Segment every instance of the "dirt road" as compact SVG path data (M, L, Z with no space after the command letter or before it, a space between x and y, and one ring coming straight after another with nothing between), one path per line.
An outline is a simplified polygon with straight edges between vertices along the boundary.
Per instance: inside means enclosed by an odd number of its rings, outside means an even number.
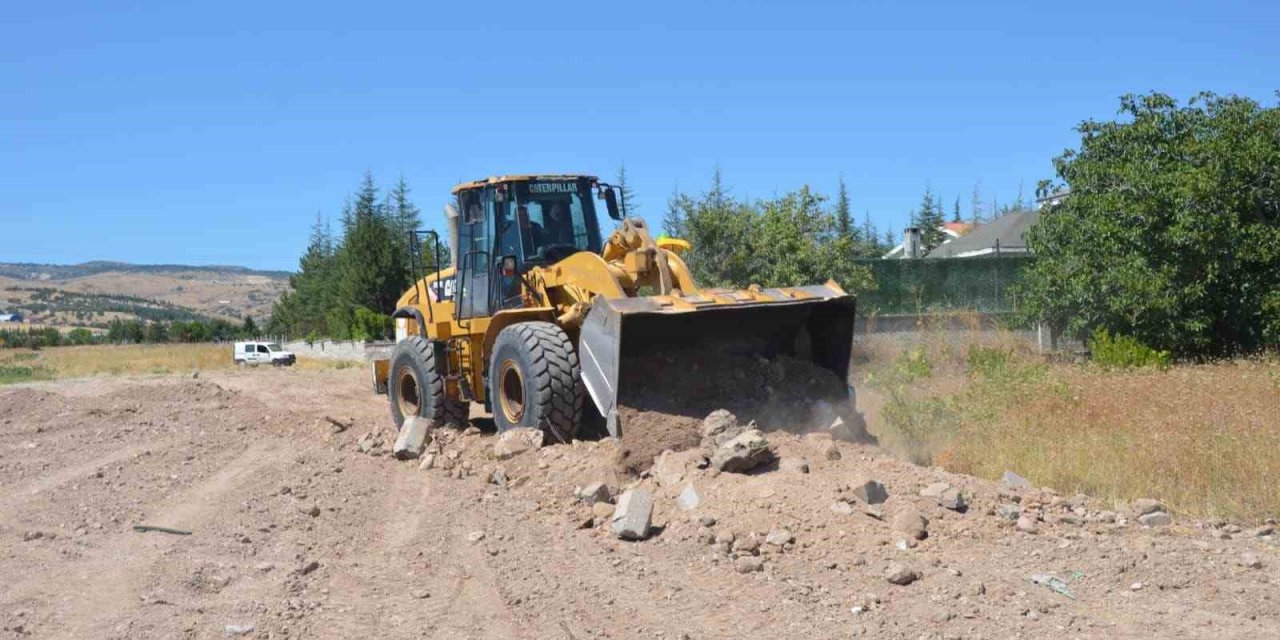
M625 485L634 480L613 475L609 442L550 446L501 462L492 459L490 433L446 436L453 472L360 452L357 439L389 425L384 400L368 392L362 369L327 371L269 370L46 383L0 391L0 638L222 638L232 634L262 638L810 638L1265 638L1280 630L1280 556L1275 536L1249 526L1179 521L1167 527L1141 527L1115 506L1039 490L1016 490L899 461L875 450L814 435L768 434L782 457L806 459L809 473L788 467L754 475L717 474L688 465L690 456L671 456L639 484L655 491L657 534L643 542L622 542L590 523L591 509L574 500L573 488L598 479ZM889 492L882 519L840 506L852 486L865 477L881 481ZM763 570L744 572L710 540L730 533L759 547ZM942 507L918 492L935 481L948 483L970 497L964 514ZM894 531L895 515L914 506L928 518L927 538L915 544ZM692 483L703 498L695 511L678 509L674 497ZM890 584L884 575L892 562L920 575L909 585ZM1035 533L1022 532L1007 517L1011 508L1032 517ZM1030 580L1041 573L1058 577L1070 597ZM133 530L140 523L191 531L189 536ZM785 529L795 542L758 545L768 533ZM503 487L487 481L499 465L508 479ZM325 416L354 425L337 434Z

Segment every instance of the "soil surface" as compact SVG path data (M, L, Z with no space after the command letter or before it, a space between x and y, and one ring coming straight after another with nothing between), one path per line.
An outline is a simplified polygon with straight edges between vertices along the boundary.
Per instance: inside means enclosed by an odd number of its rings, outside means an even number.
M1280 546L1258 523L1203 523L1174 517L1172 526L1140 527L1125 505L1100 504L1084 496L1060 496L1047 489L1019 489L912 465L865 445L834 443L823 434L766 432L782 463L751 476L698 469L695 451L671 455L640 480L615 472L613 440L542 447L499 462L492 455L491 423L477 419L478 430L436 433L435 469L379 454L393 438L385 398L370 393L365 370L328 371L266 370L45 383L0 389L0 638L515 638L581 640L589 638L1266 638L1280 630ZM623 542L592 522L592 508L576 500L574 490L595 480L645 488L654 494L656 531L645 541ZM963 513L944 508L919 491L939 481L964 492L970 505ZM852 490L869 477L883 483L890 497L877 509L858 505ZM891 523L914 508L928 518L927 538L908 541ZM676 497L692 484L702 499L694 510L678 508ZM1029 517L1036 533L1022 532L1006 517L1012 508ZM190 535L134 531L143 524L189 531ZM1065 594L1031 579L1051 575Z

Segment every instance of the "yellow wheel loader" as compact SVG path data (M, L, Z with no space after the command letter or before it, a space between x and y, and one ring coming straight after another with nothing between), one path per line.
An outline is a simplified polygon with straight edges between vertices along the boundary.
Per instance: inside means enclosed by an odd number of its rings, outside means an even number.
M464 425L471 401L485 404L500 431L516 427L537 427L556 441L569 441L585 421L601 422L613 437L627 429L620 412L632 390L621 384L632 360L655 354L676 354L717 344L808 358L847 381L856 301L834 283L790 288L699 289L680 255L690 247L683 239L652 239L643 220L627 217L615 187L587 175L511 175L469 182L453 187L454 199L446 209L453 267L425 275L416 261L413 287L404 293L394 314L397 341L390 358L373 362L374 389L388 395L397 428L409 416L422 416L443 424ZM620 223L606 240L600 234L595 200L605 202L607 215ZM428 250L421 231L409 239L415 255L434 250L437 264L444 264L438 236Z

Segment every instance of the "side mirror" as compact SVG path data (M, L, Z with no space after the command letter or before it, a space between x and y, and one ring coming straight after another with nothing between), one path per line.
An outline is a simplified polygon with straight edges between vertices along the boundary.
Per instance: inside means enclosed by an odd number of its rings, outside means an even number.
M616 192L610 188L604 191L607 210L609 217L615 220L622 220L623 217L619 210Z

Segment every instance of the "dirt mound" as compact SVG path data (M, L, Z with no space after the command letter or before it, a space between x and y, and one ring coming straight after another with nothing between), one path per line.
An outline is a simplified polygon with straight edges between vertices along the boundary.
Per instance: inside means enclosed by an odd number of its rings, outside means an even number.
M697 446L703 418L716 409L728 409L743 423L754 421L762 430L801 433L827 428L836 416L851 416L855 409L850 401L846 384L834 373L808 360L786 355L770 357L705 349L674 355L653 355L627 360L620 382L620 413L623 441L616 464L620 470L634 475L652 465L654 457L668 449L677 451Z

